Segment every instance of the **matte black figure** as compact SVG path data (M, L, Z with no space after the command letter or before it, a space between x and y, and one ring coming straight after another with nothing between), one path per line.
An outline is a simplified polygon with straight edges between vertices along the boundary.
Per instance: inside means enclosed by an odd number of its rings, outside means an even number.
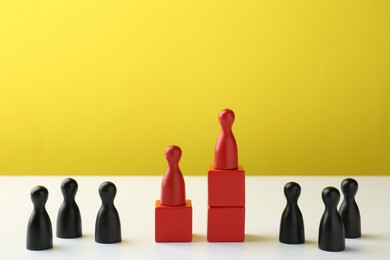
M78 185L76 181L72 178L68 178L63 181L61 185L61 189L64 199L62 203L58 212L57 219L57 226L56 233L57 237L62 238L76 238L82 236L82 227L81 216L79 208L75 201L75 197L78 189Z
M345 249L345 236L343 223L338 211L337 210L337 206L339 202L340 198L340 192L336 188L332 187L326 187L322 192L322 198L325 205L325 210L322 217L319 228L319 238L318 242L319 244L319 248L325 251L341 251Z
M341 189L344 196L344 199L340 207L339 212L341 217L343 221L345 232L345 238L357 238L361 236L361 221L359 209L356 203L355 198L358 189L358 185L357 181L351 178L346 178L341 184Z
M102 204L97 216L95 228L95 241L99 243L116 243L121 241L121 227L119 215L117 210L114 205L114 199L116 195L116 187L113 183L109 182L105 182L100 185L99 189L99 193L102 201Z
M281 243L292 244L299 244L304 243L305 239L304 228L304 223L302 214L298 206L297 202L301 192L301 188L299 184L294 182L288 182L284 187L284 193L287 200L287 204L282 214L281 218L280 227L279 240Z
M52 227L50 218L45 208L46 203L48 198L48 191L45 187L41 186L35 186L31 191L31 199L33 203L34 207L29 219L27 230L27 241L26 245L27 249L32 250L43 250L48 249L53 247Z

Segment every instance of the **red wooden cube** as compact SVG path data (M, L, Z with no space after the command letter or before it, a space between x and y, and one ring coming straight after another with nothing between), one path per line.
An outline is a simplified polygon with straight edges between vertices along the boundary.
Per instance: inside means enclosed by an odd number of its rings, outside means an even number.
M182 206L167 206L161 205L160 200L157 200L155 207L155 242L192 242L192 205L191 200L186 200L186 205Z
M208 172L208 205L212 207L233 207L241 207L245 206L245 173L242 167L240 167L236 170L222 170L216 169L212 166L210 166Z
M208 221L207 240L210 242L243 242L245 239L245 207L208 207Z

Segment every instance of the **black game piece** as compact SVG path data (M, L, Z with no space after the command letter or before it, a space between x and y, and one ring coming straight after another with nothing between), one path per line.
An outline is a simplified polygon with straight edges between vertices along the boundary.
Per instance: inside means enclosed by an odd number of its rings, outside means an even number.
M31 191L31 199L33 203L34 207L29 219L27 230L27 241L26 245L27 249L32 250L43 250L48 249L53 247L52 227L50 218L45 208L46 203L48 198L48 191L45 187L41 186L35 186Z
M288 182L284 187L284 193L287 200L287 204L282 214L281 218L280 227L279 240L281 243L292 244L299 244L304 243L305 239L304 228L304 223L302 214L298 206L297 202L300 195L301 189L300 184L293 182Z
M95 241L99 243L116 243L121 241L121 227L119 215L117 210L114 205L114 199L116 195L116 186L111 182L105 182L100 185L99 189L99 193L102 201L101 207L97 215L95 229Z
M57 219L57 226L56 233L57 237L62 238L76 238L82 236L82 227L81 216L79 208L75 201L75 197L78 189L78 185L76 181L72 178L68 178L63 181L61 185L61 189L64 199L62 203L58 212Z
M319 248L325 251L341 251L345 249L345 235L343 223L341 218L337 210L337 206L339 202L340 198L340 193L336 188L332 187L326 187L322 192L322 198L325 205L325 210L321 219L319 230L319 241L318 239Z
M345 230L345 238L357 238L361 236L361 221L359 209L356 203L355 198L358 189L358 185L357 181L351 178L346 178L341 184L341 189L344 196L344 199L341 205L339 210L341 218L342 218Z

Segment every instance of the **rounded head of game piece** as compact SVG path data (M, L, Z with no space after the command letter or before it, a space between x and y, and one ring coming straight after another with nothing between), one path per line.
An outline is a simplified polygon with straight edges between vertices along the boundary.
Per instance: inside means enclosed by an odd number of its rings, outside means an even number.
M301 192L301 188L299 184L295 182L288 182L284 187L284 192L285 196L288 200L297 201L299 197Z
M64 179L61 184L61 190L63 195L69 196L74 198L76 194L78 189L78 185L76 181L75 180L71 178L66 178L68 179Z
M43 207L47 201L48 199L48 191L46 187L42 186L35 186L31 191L31 199L35 207Z
M354 197L356 194L358 190L358 184L356 180L351 178L346 178L348 179L344 179L341 184L341 189L345 197Z
M221 126L223 130L229 130L231 129L235 119L235 115L233 111L229 109L223 109L219 114L219 121Z
M99 188L99 194L103 203L112 203L116 195L117 190L115 184L111 183L113 182L106 181L101 184Z
M326 187L322 192L322 198L324 203L326 207L336 208L339 202L340 198L340 193L338 189L334 187Z
M166 159L167 160L169 165L172 166L178 165L178 164L180 160L182 155L182 151L181 151L180 147L179 147L175 145L170 145L172 146L167 147L165 151L165 155Z

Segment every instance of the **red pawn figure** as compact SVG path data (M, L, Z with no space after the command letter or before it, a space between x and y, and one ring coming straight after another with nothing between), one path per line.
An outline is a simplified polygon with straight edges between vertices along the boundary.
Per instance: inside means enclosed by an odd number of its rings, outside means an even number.
M191 200L186 200L184 179L178 164L182 154L181 149L177 146L170 146L165 150L165 155L168 162L168 168L163 178L161 193L161 200L157 200L155 206L155 242L188 242L192 241L192 207Z
M178 164L181 158L182 152L178 146L173 145L168 147L165 151L165 156L168 163L168 168L166 171L162 181L161 192L161 204L167 206L180 206L186 204L185 187L184 179L181 171Z
M233 111L229 109L223 109L219 114L219 120L221 127L221 131L216 144L215 151L214 160L215 158L214 165L215 169L229 170L238 169L238 159L237 144L234 136L232 130L232 126L234 122L235 116Z

